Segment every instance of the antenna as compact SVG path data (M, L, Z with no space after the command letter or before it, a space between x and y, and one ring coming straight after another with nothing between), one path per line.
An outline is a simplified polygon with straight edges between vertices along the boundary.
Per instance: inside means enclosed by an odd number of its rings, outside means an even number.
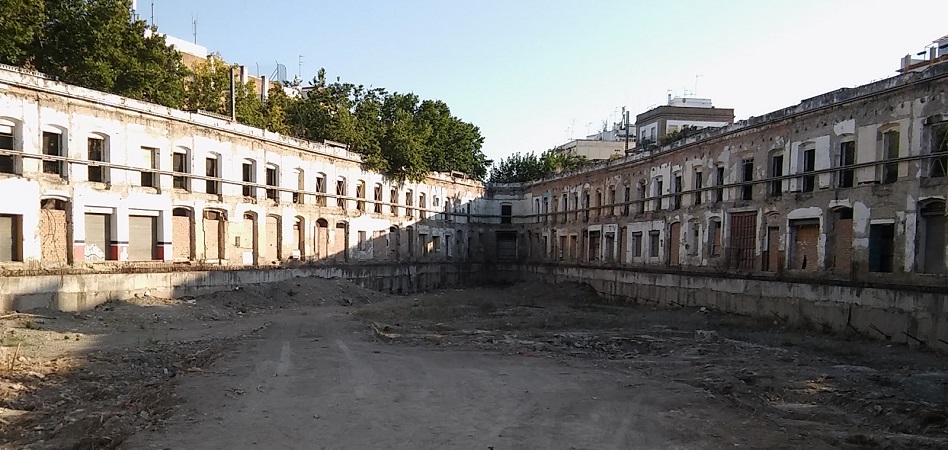
M150 23L153 28L155 25L155 4L154 0L152 0L150 4L151 8Z
M197 16L193 15L192 16L192 27L194 44L197 44L198 24Z
M698 96L698 92L697 88L698 84L698 79L703 75L697 74L699 75L695 75L695 84L693 94L696 98Z
M297 76L301 78L301 71L303 63L303 55L299 55L298 58L298 74Z

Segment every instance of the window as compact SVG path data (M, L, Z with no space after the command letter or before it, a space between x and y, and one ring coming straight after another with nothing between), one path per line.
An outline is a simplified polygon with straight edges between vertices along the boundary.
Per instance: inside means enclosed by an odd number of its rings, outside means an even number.
M609 211L608 216L616 216L616 205L615 207L616 201L616 186L610 186L608 192L608 201L609 205L608 210Z
M374 184L373 200L374 198L374 205L373 212L380 214L382 213L383 189L382 184Z
M929 177L946 177L948 174L948 123L941 123L931 127L932 144L931 142L931 153L933 156L930 163L929 172Z
M595 203L595 217L599 218L602 214L603 195L601 190L597 188L596 192Z
M365 210L366 186L364 180L358 180L356 187L356 194L357 200L356 205L358 211L365 211Z
M815 187L815 176L813 173L815 169L815 149L806 149L803 153L803 171L804 175L801 180L801 188L802 192L812 192Z
M574 192L573 197L573 202L574 220L579 220L580 218L579 198L579 194Z
M675 176L673 182L673 186L675 194L673 197L673 210L681 209L682 194L681 196L682 188L682 178L680 174Z
M753 179L754 163L753 159L745 159L742 164L742 179L743 183L740 188L741 192L740 198L743 200L752 200L753 196L753 185L752 183Z
M710 256L715 257L721 255L722 235L722 225L720 219L714 218L709 223Z
M205 192L208 194L212 194L217 195L221 194L221 182L215 179L220 177L220 162L219 157L215 155L216 156L207 156L205 163L205 174L208 178L206 181L206 188Z
M422 221L426 219L427 211L426 194L420 192L419 197L419 217Z
M546 223L549 221L549 198L545 197L544 196L543 203L543 222Z
M15 141L14 134L16 129L14 123L0 119L0 151L15 151ZM0 173L7 173L12 174L17 173L17 157L12 155L0 155Z
M845 188L854 186L854 169L848 167L855 164L855 141L847 141L840 144L839 166L841 169L838 173L838 187Z
M892 272L894 265L894 231L895 227L894 224L870 224L869 249L869 259L868 263L870 272Z
M720 202L724 200L724 191L723 187L725 183L725 171L723 166L718 166L720 167L716 167L715 186L717 186L715 193L714 202Z
M54 156L58 157L63 156L62 151L62 135L54 132L43 132L42 136L43 154L49 156ZM60 175L61 177L63 174L63 162L60 160L43 160L43 173Z
M653 190L654 203L653 210L658 211L662 210L663 179L657 178L654 183L654 192Z
M255 170L256 163L252 160L245 160L242 165L242 180L245 184L242 186L242 193L244 197L256 198L256 187L248 185L246 183L256 183L256 168Z
M639 200L638 207L638 212L643 214L646 210L647 194L647 187L644 181L638 184L638 196Z
M635 232L631 234L632 257L642 257L643 234L642 232Z
M882 134L883 159L887 161L899 158L899 141L900 135L899 131L893 130ZM882 168L882 177L881 182L884 184L890 184L896 182L898 178L899 163L895 162L886 162Z
M190 172L188 153L183 150L175 150L172 154L172 170L175 174L172 176L173 188L177 189L190 190L189 178L185 175Z
M144 187L158 187L157 173L155 173L158 150L159 149L147 147L141 147L140 152L140 168L142 169L140 172L140 185Z
M358 233L358 248L360 251L364 251L368 250L369 244L368 246L367 232L361 229Z
M336 180L336 206L343 209L346 209L346 182L345 178L341 177Z
M276 188L279 187L279 172L278 167L272 164L267 164L265 171L266 183L268 187L265 194L267 198L275 202L279 202L279 190Z
M696 169L694 173L694 205L702 205L703 191L702 193L703 185L703 175L701 170Z
M326 198L325 194L327 193L327 181L326 174L322 173L317 173L316 176L316 202L317 206L326 206Z
M421 255L427 255L430 251L428 237L426 233L419 233L418 235L419 241L420 246L421 244Z
M948 219L946 215L946 203L942 201L930 201L921 208L919 216L920 222L917 228L920 239L917 239L918 260L920 264L919 271L923 273L944 274L946 270L945 258L946 254L946 223Z
M563 213L562 216L563 221L565 224L568 220L568 195L564 193L561 198L561 209Z
M294 174L297 181L297 192L293 192L293 203L298 204L305 204L305 180L304 171L298 168L294 170Z
M649 257L654 258L659 257L660 251L659 253L660 237L660 232L656 230L649 232Z
M441 251L441 240L440 236L432 236L432 248L433 252L437 253Z
M622 207L622 216L630 216L630 204L628 203L631 199L631 186L627 184L624 187L624 203Z
M413 218L414 212L412 207L413 205L413 192L409 189L405 194L405 216L408 218Z
M397 207L398 199L398 193L397 189L390 189L390 203L391 201L390 209L390 213L393 217L398 215L398 205Z
M512 204L501 204L501 224L512 224Z
M589 220L590 212L590 199L591 199L589 191L585 191L583 199L583 221L586 222Z
M90 163L87 167L87 179L91 182L106 182L107 168L95 163L98 162L106 162L105 143L104 139L97 137L91 137L87 139L87 158Z
M756 257L755 255L757 243L757 212L752 211L750 212L744 212L730 213L729 218L729 226L730 230L728 243L729 251L727 257L731 266L739 269L752 270L755 266Z
M783 176L783 172L784 158L783 154L776 154L771 157L770 177L775 178L779 178ZM770 182L770 196L776 198L780 198L782 195L784 183L782 179L775 179Z

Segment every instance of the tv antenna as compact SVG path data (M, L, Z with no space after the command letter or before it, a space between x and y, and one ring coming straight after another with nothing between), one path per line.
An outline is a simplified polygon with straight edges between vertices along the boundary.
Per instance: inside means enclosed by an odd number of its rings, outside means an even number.
M155 17L154 19L155 13L155 4L154 0L150 1L150 12L151 10L150 17L150 24L153 28L155 25Z
M303 55L299 55L298 58L298 74L297 76L301 78L301 71L303 63Z
M197 16L193 15L192 16L192 26L193 40L194 44L197 44L198 24Z

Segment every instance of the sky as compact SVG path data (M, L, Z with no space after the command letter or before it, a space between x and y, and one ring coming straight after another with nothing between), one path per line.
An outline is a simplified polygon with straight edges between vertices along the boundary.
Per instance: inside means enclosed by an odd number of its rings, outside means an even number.
M625 106L633 116L666 102L668 93L712 99L715 106L734 108L737 120L774 111L828 91L860 85L895 75L903 56L924 50L933 40L948 34L948 0L790 0L644 1L478 0L463 2L447 0L375 0L314 1L154 0L154 21L160 31L192 42L192 17L197 19L197 43L221 54L227 61L247 66L251 73L272 74L277 61L285 65L290 79L298 73L308 82L323 67L329 78L446 101L455 116L478 126L485 139L483 150L489 158L499 159L516 152L538 152L594 132L620 119L620 109ZM139 13L144 20L151 19L151 0L138 0Z

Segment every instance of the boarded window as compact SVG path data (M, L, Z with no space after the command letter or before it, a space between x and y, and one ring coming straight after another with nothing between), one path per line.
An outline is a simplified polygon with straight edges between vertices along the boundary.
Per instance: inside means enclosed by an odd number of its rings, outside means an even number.
M184 208L175 208L172 212L172 258L178 260L189 260L192 256L192 242L193 238L192 233L191 218L191 214L189 210Z
M326 175L318 172L316 179L316 193L317 191L316 202L317 206L326 206L326 199L325 195L320 195L326 193L327 186L326 183Z
M357 203L356 201L357 210L361 211L365 211L365 203L364 199L366 198L366 186L364 181L359 180L356 186L356 191Z
M345 200L346 192L346 180L343 178L339 178L336 183L336 206L345 209L346 207L346 198Z
M894 224L870 224L869 249L869 259L868 263L870 272L892 272L894 267L894 244L895 228Z
M208 260L217 260L222 258L222 254L221 250L222 246L223 227L224 225L222 212L211 210L205 210L203 217L204 245L204 258ZM252 243L252 239L247 241Z
M713 257L720 256L722 248L722 225L720 219L712 219L709 224L709 232L710 248L709 255Z
M41 260L44 264L61 266L68 264L69 244L67 238L67 202L57 199L42 199L39 220L39 234L41 249Z
M750 270L754 268L756 244L756 226L757 212L747 212L745 213L732 213L730 217L730 252L729 256L732 267L746 270Z
M4 214L0 216L0 262L22 261L21 245L22 241L22 215L10 215Z
M85 235L85 244L84 259L87 261L101 261L113 258L110 249L110 235L111 237L110 222L111 216L106 214L96 214L88 213L84 215Z
M833 254L832 265L835 270L841 272L850 272L852 264L853 230L853 213L852 209L846 208L842 208L832 213L833 223L833 231L832 246Z
M809 271L816 271L818 268L817 263L820 234L819 221L815 219L807 219L803 220L792 220L789 222L792 244L790 251L790 265L789 269Z
M293 203L298 204L305 204L305 182L304 171L300 169L294 169L294 177L297 182L297 191L292 194L293 199Z
M398 199L398 193L397 189L390 189L390 203L391 201L390 209L390 213L393 217L398 215L398 205L397 207Z
M129 216L129 233L128 256L129 260L139 261L156 259L156 238L157 234L156 221L156 217L150 216Z
M373 211L376 213L381 214L382 212L383 193L383 189L381 184L376 184L374 187L373 198L375 201L373 207Z

